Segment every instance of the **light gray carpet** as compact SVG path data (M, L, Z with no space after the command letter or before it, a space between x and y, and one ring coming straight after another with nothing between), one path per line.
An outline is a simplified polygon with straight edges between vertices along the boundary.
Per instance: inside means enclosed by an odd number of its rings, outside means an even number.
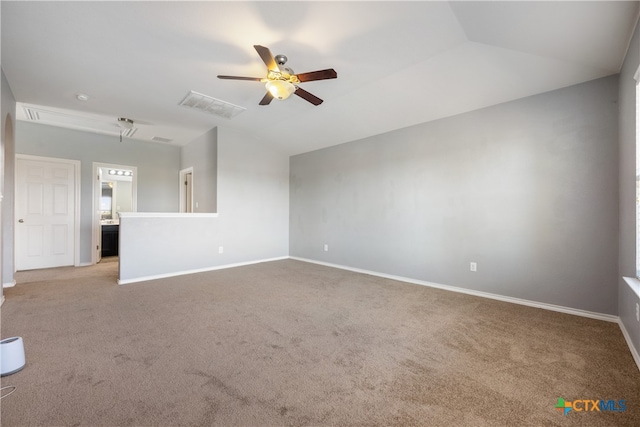
M247 426L286 425L403 425L455 426L574 425L640 425L640 375L617 324L583 318L409 284L291 260L287 260L121 286L116 286L117 262L82 268L65 268L18 273L18 286L5 290L6 301L2 308L2 337L23 336L28 365L20 372L2 379L2 385L16 385L18 391L1 401L2 426L242 425ZM553 407L559 399L626 399L626 412L572 412L565 416Z

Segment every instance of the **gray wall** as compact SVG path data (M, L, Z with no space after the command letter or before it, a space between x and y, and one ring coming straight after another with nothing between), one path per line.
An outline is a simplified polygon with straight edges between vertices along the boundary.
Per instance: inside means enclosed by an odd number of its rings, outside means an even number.
M121 220L121 237L120 278L123 283L160 275L176 274L228 265L287 257L289 253L288 242L289 214L289 156L270 147L260 141L224 127L219 127L217 131L218 159L218 212L216 217L204 218L202 213L177 215L173 217L147 218L142 215L123 216ZM163 239L172 243L178 250L170 253L156 250L157 245L151 245L152 256L148 259L140 259L140 249L151 242ZM223 246L223 253L219 253L219 246Z
M81 213L80 236L80 263L91 263L93 171L93 162L136 166L138 171L137 210L141 212L177 212L179 207L179 193L180 147L128 139L120 142L118 137L61 128L23 121L18 121L16 133L16 153L61 158L81 161Z
M290 254L294 256L442 284L608 314L617 314L618 177L617 122L617 75L587 83L292 157L290 193ZM478 262L478 272L469 272L469 262ZM323 244L329 244L329 252L323 252Z
M195 272L213 268L218 265L221 256L218 252L220 241L219 225L214 213L179 213L151 214L139 213L131 214L123 213L120 218L119 284L123 284L155 278Z
M2 70L0 91L1 97L0 113L1 131L0 165L2 169L2 176L0 186L0 191L3 195L0 212L1 234L0 257L0 277L3 284L12 285L14 281L14 200L15 188L14 184L15 166L15 124L16 101L10 88L3 71Z
M193 167L193 194L194 208L193 212L213 213L217 212L217 128L213 128L190 143L182 148L181 155L181 170L186 168ZM197 201L198 207L195 206Z
M635 318L635 304L640 301L623 280L621 276L635 277L636 271L635 259L636 253L635 245L636 227L635 221L636 207L635 173L636 169L636 138L635 111L636 107L634 75L640 63L640 23L636 29L620 74L619 93L619 145L620 149L619 164L619 204L620 208L619 273L618 281L619 293L619 315L634 344L636 349L640 354L640 325Z
M211 159L212 166L217 163L217 205L221 244L224 248L224 253L216 259L218 265L288 256L289 162L287 154L266 147L260 142L228 129L217 129L218 154ZM17 131L17 153L80 160L82 164L81 217L81 263L89 263L91 258L91 234L92 162L98 162L138 166L138 212L177 212L179 205L179 188L178 177L181 166L181 148L167 145L130 140L120 143L118 138L19 121ZM210 143L213 133L209 132L196 140L193 148L201 154L205 151L212 155L211 146L203 147L198 145ZM211 172L212 168L202 162L202 169Z
M289 256L289 155L269 147L260 141L225 127L218 127L218 221L221 239L220 243L224 248L224 253L216 260L221 265Z

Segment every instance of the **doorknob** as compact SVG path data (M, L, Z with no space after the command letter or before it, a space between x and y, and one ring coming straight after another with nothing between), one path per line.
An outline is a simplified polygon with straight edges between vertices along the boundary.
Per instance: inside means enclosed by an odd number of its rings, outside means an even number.
M23 219L19 219L18 223L19 222L20 223L24 223L24 220Z

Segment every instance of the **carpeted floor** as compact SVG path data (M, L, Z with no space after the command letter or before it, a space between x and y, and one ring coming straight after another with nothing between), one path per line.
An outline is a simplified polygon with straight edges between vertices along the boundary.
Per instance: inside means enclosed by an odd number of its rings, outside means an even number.
M2 307L2 337L21 336L24 340L27 365L21 372L2 378L2 386L17 385L17 391L0 401L2 426L126 426L213 425L228 426L309 425L538 426L547 425L640 426L640 375L617 324L563 314L419 286L291 260L286 260L117 287L117 262L93 266L17 273L18 286L5 290L6 301ZM554 407L558 400L625 400L627 411L572 411L565 415Z

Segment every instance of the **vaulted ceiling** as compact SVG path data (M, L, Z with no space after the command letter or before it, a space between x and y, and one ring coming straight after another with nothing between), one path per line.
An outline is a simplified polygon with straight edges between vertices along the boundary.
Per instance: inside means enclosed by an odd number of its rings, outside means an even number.
M117 117L132 118L136 130L130 137L142 140L165 140L182 146L215 126L231 127L292 154L313 150L599 78L619 72L640 8L639 1L422 2L59 2L1 1L1 65L19 106L18 119L118 135ZM334 67L338 79L300 83L302 88L325 100L317 107L296 96L264 106L257 105L266 91L262 82L219 80L217 74L265 77L266 67L252 46L256 44L267 46L274 53L288 56L287 65L298 73ZM178 105L191 90L246 109L233 118L226 118ZM87 94L87 101L77 100L77 94Z

